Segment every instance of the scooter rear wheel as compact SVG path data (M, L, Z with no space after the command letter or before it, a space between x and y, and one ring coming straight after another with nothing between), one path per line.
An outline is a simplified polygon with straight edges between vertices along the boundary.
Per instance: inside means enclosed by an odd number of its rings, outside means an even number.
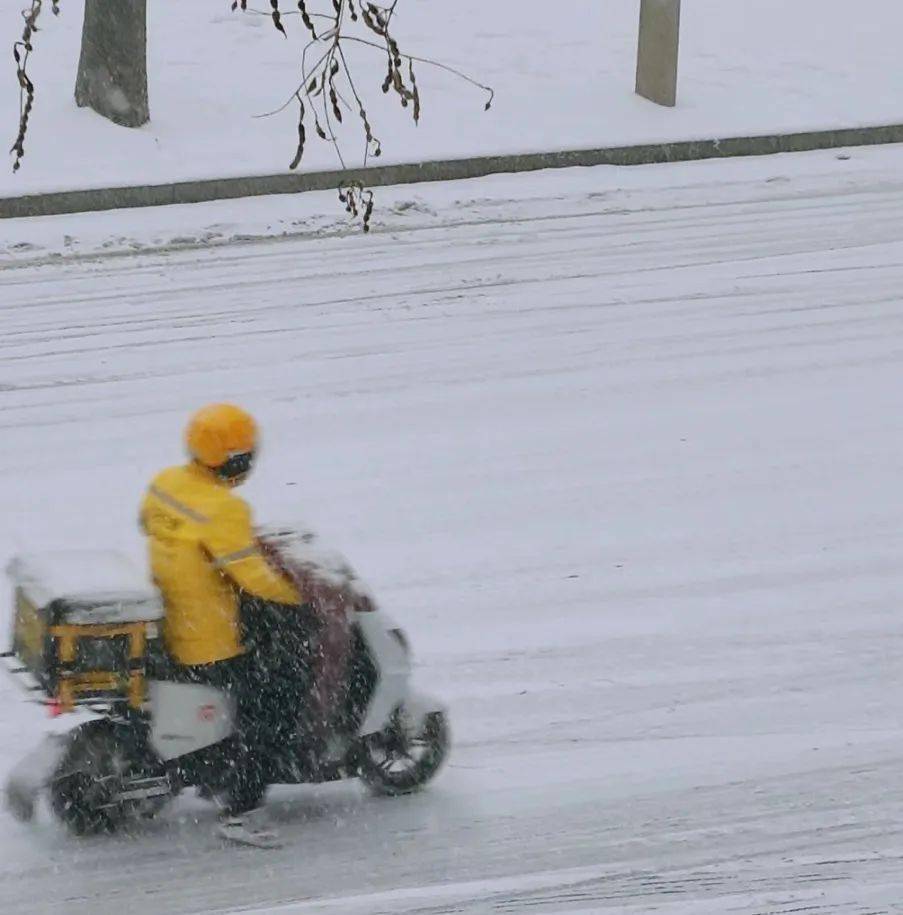
M112 801L126 765L121 749L111 728L100 721L86 725L73 734L69 747L59 766L50 786L50 803L55 816L77 835L86 835L113 831L121 821L123 811Z

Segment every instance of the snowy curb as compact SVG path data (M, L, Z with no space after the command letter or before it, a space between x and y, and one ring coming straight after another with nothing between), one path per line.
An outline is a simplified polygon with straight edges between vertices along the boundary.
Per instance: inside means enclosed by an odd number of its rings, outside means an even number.
M846 147L903 143L903 124L720 139L698 140L554 152L444 160L342 171L338 170L190 181L168 184L79 190L0 198L0 219L68 214L126 208L207 202L217 200L337 189L340 184L359 181L370 187L477 178L500 173L514 173L547 169L605 165L626 166L807 151Z

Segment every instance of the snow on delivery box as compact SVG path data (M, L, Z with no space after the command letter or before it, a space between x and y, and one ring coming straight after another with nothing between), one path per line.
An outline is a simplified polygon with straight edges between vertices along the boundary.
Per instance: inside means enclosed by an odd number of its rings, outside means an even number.
M60 712L71 711L76 705L123 700L136 709L144 702L146 666L149 648L158 641L158 622L164 614L160 598L134 564L126 557L112 551L71 551L18 556L6 568L14 589L14 610L12 650L2 655L15 673L29 678L32 691L44 693L50 705Z

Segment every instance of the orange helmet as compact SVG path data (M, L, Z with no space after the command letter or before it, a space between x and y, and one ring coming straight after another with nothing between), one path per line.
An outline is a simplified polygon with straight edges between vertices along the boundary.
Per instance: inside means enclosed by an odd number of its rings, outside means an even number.
M201 408L189 421L185 435L188 451L194 460L214 471L222 478L233 483L240 483L250 471L257 445L257 426L250 414L236 406L228 404L214 404Z

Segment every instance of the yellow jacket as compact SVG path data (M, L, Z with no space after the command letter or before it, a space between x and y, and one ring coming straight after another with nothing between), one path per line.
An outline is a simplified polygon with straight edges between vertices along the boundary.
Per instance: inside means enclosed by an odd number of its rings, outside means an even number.
M151 482L141 509L142 524L149 538L152 575L165 601L164 639L169 653L181 665L202 665L230 658L242 653L239 624L239 589L266 600L290 605L302 602L297 589L269 566L258 549L253 531L249 506L230 488L198 463L166 469Z

